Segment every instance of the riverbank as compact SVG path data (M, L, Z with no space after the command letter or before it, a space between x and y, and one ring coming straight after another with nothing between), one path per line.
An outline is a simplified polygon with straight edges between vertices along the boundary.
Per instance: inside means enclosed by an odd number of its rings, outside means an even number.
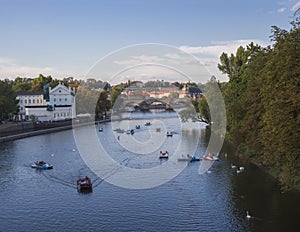
M267 167L263 165L260 161L254 158L252 158L246 155L241 151L240 146L235 144L229 139L225 139L226 143L230 144L230 146L232 146L235 151L235 156L244 161L251 163L260 169L261 171L270 176L278 183L278 186L280 186L282 192L286 192L292 190L300 191L300 183L288 187L290 188L288 189L285 187L284 189L283 186L280 182L279 177L279 175L277 175L272 171L270 167Z
M56 132L60 131L69 130L73 128L85 126L90 125L96 123L101 123L108 122L111 120L109 119L103 119L105 120L97 121L98 122L90 121L91 122L86 121L82 122L78 121L78 122L72 124L72 120L65 121L49 122L42 123L28 122L11 122L3 124L0 125L0 142L5 142L24 138L39 135Z

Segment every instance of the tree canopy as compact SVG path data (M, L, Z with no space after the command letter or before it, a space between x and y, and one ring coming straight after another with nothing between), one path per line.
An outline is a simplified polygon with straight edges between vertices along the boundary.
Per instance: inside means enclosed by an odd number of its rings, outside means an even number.
M220 71L228 75L229 81L223 85L223 92L226 104L227 116L227 129L230 139L238 145L244 154L258 161L270 170L279 180L282 185L283 190L287 190L292 186L300 183L300 103L300 35L299 20L294 22L290 31L283 30L275 26L272 27L272 32L271 39L275 43L271 46L264 48L252 43L245 48L241 47L237 49L236 54L229 55L224 53L221 55L219 67Z

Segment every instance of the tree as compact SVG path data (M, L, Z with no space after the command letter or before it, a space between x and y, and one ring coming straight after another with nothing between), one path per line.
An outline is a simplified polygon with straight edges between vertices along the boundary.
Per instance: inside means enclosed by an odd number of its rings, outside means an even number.
M41 74L39 74L39 77L33 79L31 89L32 92L36 92L43 91L43 86L49 83L51 83L52 79L51 75L46 77Z
M261 46L251 43L245 48L241 46L237 49L236 54L232 54L229 56L224 52L220 57L220 64L218 64L218 67L221 72L228 75L229 79L228 84L223 92L226 104L227 123L227 127L229 134L238 145L244 140L244 136L241 129L244 122L244 118L246 113L246 108L245 108L247 100L247 82L250 77L245 74L247 68L252 61L253 57L261 50Z
M199 103L200 118L205 122L209 124L211 123L211 118L208 104L206 98L205 99L204 95Z
M8 80L1 81L0 79L0 122L5 119L11 118L14 115L18 112L18 108L17 104L18 102L16 99L16 95L14 91L12 89L12 85L10 81Z
M102 90L99 95L99 96L96 107L95 111L96 115L96 120L98 119L102 119L101 115L111 108L111 103L108 99L108 95L107 91L103 90Z

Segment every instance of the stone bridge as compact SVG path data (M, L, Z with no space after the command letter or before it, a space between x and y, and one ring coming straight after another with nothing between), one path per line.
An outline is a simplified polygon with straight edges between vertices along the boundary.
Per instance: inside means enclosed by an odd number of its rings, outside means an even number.
M143 100L141 100L127 99L123 101L123 105L126 107L131 107L135 109L135 111L148 111L152 109L164 109L167 111L173 111L173 109L168 102L165 101L161 99L151 98Z

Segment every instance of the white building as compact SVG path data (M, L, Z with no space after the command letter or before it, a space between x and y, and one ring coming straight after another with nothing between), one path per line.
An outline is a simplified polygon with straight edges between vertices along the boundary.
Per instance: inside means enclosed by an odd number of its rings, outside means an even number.
M49 103L48 110L52 107L53 109L52 114L53 112L52 119L53 120L62 120L66 119L75 118L76 117L75 102L75 91L71 88L60 83L54 88L52 90L50 86L49 89Z
M49 101L45 101L43 97L43 93L40 95L36 95L36 98L31 97L26 97L26 95L18 95L18 100L22 99L22 106L20 105L20 114L22 108L26 118L28 119L32 116L34 116L40 121L55 121L60 120L71 119L76 117L75 103L75 91L69 87L67 87L63 84L59 83L56 87L52 89L49 86Z
M46 103L43 96L43 92L29 92L23 91L21 92L17 92L17 96L16 99L20 102L18 103L19 109L19 118L20 120L24 120L26 111L25 108L27 106L38 106L45 105Z

